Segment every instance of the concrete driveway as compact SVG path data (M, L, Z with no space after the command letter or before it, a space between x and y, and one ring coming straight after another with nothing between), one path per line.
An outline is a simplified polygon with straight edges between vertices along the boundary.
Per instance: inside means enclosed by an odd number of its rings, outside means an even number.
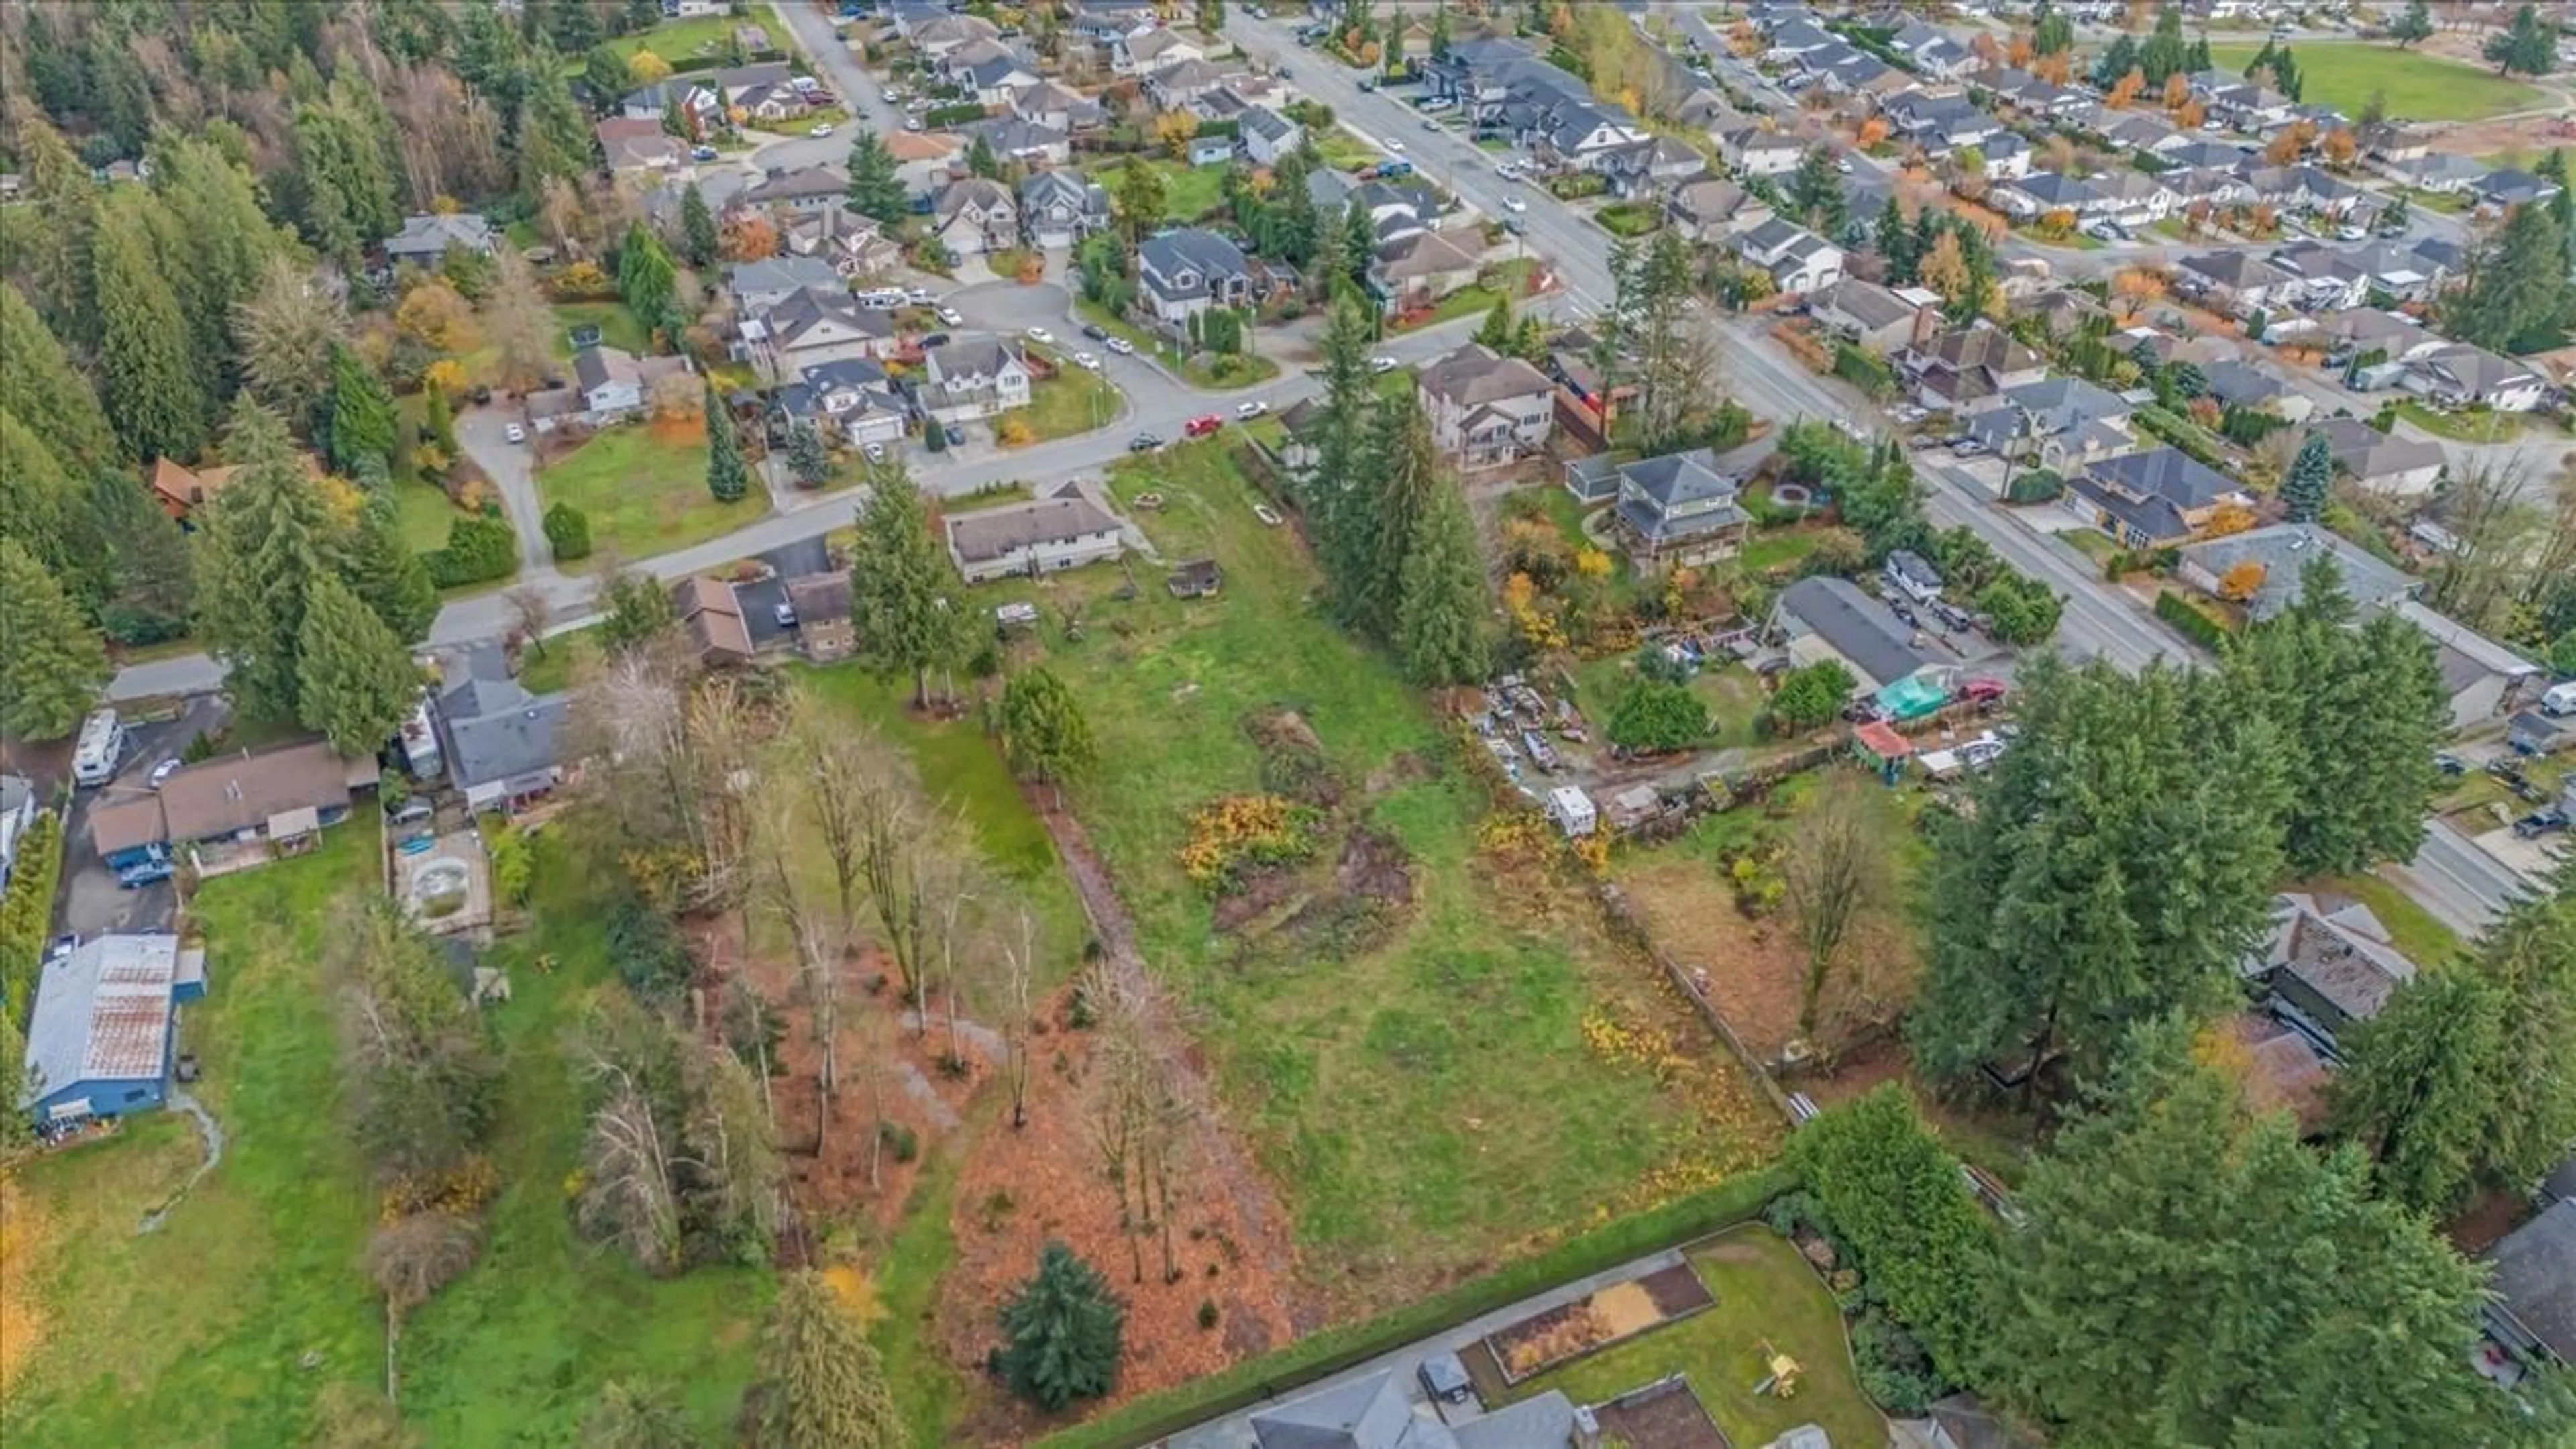
M167 929L176 916L175 887L169 882L132 889L123 888L100 860L91 829L90 813L97 804L148 793L147 779L156 765L179 758L193 738L220 730L232 715L229 702L216 693L188 697L172 718L154 723L130 722L127 759L115 780L104 786L77 792L68 809L62 882L56 908L56 930L87 938L106 933L146 932Z
M493 481L505 512L517 534L522 573L554 573L553 560L541 526L545 507L534 477L533 451L529 443L509 443L506 430L516 419L516 409L503 403L469 410L457 419L455 431L461 450Z

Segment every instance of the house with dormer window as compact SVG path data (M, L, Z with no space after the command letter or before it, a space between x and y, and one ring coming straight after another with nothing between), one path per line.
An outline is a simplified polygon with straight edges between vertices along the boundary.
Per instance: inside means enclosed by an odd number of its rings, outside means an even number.
M1254 266L1234 241L1202 228L1184 228L1146 239L1138 248L1140 299L1154 320L1174 328L1185 326L1188 318L1211 307L1228 308L1251 305L1259 298Z
M1500 356L1482 345L1472 343L1422 369L1416 379L1417 391L1429 421L1435 447L1468 470L1504 465L1543 449L1552 430L1554 388L1549 378L1532 364L1518 358Z

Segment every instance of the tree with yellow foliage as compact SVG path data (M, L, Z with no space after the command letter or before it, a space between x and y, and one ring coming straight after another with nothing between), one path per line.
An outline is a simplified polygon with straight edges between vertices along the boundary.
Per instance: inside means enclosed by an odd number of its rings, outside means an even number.
M414 285L397 308L394 323L399 334L440 352L467 351L475 345L471 305L444 280L433 276Z
M2167 288L2164 276L2148 268L2135 267L2124 270L2114 276L2110 285L2110 299L2116 314L2124 319L2132 318L2150 304L2166 295Z
M2349 170L2357 158L2359 147L2353 132L2347 128L2340 128L2325 135L2319 143L2319 150L2326 165L2337 171Z
M2249 558L2242 560L2230 567L2220 579L2218 591L2221 598L2234 603L2244 603L2252 599L2260 589L2267 575L2267 568L2261 561Z
M2116 109L2125 108L2134 103L2146 86L2143 70L2133 67L2115 83L2105 98L2106 104Z
M1200 122L1196 114L1186 110L1177 109L1162 113L1155 118L1153 129L1156 141L1166 150L1174 161L1186 161L1189 143L1198 133Z
M674 66L650 49L639 49L627 60L626 67L629 77L639 86L647 86L668 78L674 73Z
M2178 72L2169 76L2163 85L2162 96L2165 108L2169 110L2178 110L2193 101L2188 75Z

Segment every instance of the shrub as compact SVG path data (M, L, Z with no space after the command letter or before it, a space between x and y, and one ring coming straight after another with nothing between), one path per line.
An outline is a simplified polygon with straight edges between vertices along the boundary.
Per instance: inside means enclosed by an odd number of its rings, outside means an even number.
M1921 1345L1882 1311L1872 1308L1865 1310L1850 1331L1854 1359L1862 1389L1886 1412L1899 1417L1919 1417L1941 1393L1942 1385Z
M5 896L0 896L0 998L0 1006L22 1023L32 1000L34 981L42 960L62 858L61 816L50 811L39 815L20 842L19 864Z
M593 547L589 523L583 511L567 503L557 502L548 508L543 518L543 528L553 557L559 562L572 562L588 557Z
M1630 682L1614 706L1607 727L1608 738L1625 749L1656 753L1686 748L1702 740L1709 731L1709 717L1704 703L1685 686L1660 679L1640 677Z
M448 540L442 548L425 556L431 579L440 589L486 582L508 577L517 568L517 544L514 530L502 515L487 513L457 519L452 523Z
M2042 468L2034 468L2016 474L2006 493L2006 501L2015 504L2032 504L2053 501L2063 494L2065 487L2064 480L2056 472Z
M2175 592L2159 593L2154 605L2155 615L2174 627L2187 638L2213 651L2223 651L2229 643L2229 630L2219 619Z
M880 1122L878 1130L880 1142L899 1164L912 1162L918 1156L919 1144L917 1135L910 1127L889 1120Z
M1773 697L1767 714L1775 733L1786 735L1801 734L1821 727L1835 718L1857 684L1849 669L1835 660L1826 660L1788 672Z
M627 896L610 908L606 924L606 941L619 975L638 996L653 1001L676 1000L695 972L695 962L669 918L640 898Z

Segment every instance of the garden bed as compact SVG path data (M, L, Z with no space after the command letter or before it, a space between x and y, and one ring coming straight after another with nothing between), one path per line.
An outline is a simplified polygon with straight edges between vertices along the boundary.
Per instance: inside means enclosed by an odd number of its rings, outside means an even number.
M1513 1385L1714 1305L1713 1294L1688 1265L1676 1265L1606 1288L1495 1331L1480 1341L1506 1383Z

